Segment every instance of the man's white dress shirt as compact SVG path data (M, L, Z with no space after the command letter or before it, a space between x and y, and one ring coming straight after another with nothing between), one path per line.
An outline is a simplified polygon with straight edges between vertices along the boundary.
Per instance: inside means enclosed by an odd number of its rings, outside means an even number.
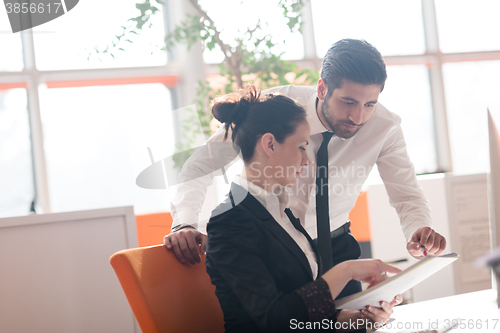
M403 232L408 242L416 230L424 226L431 226L431 216L427 201L423 192L417 181L414 169L406 150L406 145L400 124L401 118L387 109L378 102L371 117L351 139L343 139L334 135L328 145L329 167L329 204L330 230L335 230L346 222L367 177L375 163L386 188L391 204L396 210L399 216ZM303 171L295 186L290 191L290 208L312 238L317 238L315 203L315 194L316 154L322 141L321 133L327 130L318 117L316 110L316 87L291 85L268 89L262 93L279 93L294 99L306 109L311 127L311 136L307 150L311 163ZM199 215L205 198L207 187L212 184L215 172L180 184L176 195L171 202L171 210L173 218L173 226L180 224L187 224L197 227ZM181 170L181 176L191 179L207 170L211 170L212 161L209 156L194 153ZM221 126L216 133L209 138L208 142L222 142L224 135L224 126Z

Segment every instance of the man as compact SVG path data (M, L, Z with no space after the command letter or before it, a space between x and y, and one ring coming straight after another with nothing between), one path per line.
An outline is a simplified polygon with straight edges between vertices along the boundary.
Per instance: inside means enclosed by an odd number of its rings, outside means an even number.
M385 65L379 52L366 41L345 39L334 44L326 54L317 87L288 86L269 89L262 93L281 93L294 99L306 109L311 127L311 139L307 150L313 166L300 177L291 195L290 208L300 220L312 238L318 238L321 259L327 268L345 260L360 258L359 244L350 234L347 218L372 167L376 163L392 204L400 218L403 231L407 240L407 250L414 258L422 257L424 250L436 255L442 253L446 246L446 239L431 228L431 216L427 201L417 181L413 166L408 157L399 117L377 102L387 77ZM200 262L197 244L201 244L201 251L205 252L206 236L195 229L209 182L201 180L181 186L172 206L173 232L164 238L165 246L174 253L181 262ZM193 155L183 168L183 175L193 175L206 164L201 157ZM360 284L351 281L339 298L360 290ZM208 140L212 142L222 141L223 127Z

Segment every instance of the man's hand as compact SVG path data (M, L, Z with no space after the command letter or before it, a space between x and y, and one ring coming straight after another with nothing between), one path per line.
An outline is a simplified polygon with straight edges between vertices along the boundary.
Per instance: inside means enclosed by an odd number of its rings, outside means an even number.
M207 241L207 236L193 228L189 227L186 227L169 234L164 237L164 244L167 249L173 251L179 261L184 264L186 261L193 264L202 262L198 248L199 243L201 246L200 250L202 254L205 254Z
M413 235L411 239L407 244L407 250L413 257L417 259L421 259L424 255L422 245L427 250L428 254L437 255L441 254L445 250L446 246L446 240L443 236L436 232L430 227L422 227L416 231Z

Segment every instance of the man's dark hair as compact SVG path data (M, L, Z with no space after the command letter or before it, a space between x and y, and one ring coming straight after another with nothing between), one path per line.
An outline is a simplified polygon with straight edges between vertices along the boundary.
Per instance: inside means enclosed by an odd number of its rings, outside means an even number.
M376 84L381 85L381 91L383 90L387 77L385 64L379 51L365 40L347 39L342 39L331 46L324 58L321 73L321 77L325 82L328 88L328 92L327 96L330 96L334 89L341 87L344 79L355 83L366 85Z

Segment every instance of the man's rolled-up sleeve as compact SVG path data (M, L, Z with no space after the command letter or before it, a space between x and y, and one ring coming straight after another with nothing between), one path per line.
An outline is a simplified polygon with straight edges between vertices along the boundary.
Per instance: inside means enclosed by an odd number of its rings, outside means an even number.
M422 227L428 226L432 226L432 220L428 202L422 189L418 183L414 168L406 149L406 145L401 128L398 123L388 135L382 151L377 161L378 170L383 181L389 197L390 205L395 208L400 219L401 226L407 242L416 230Z
M222 174L221 170L214 171L213 164L214 166L213 156L207 153L207 144L212 143L219 143L224 141L225 127L221 126L216 133L209 138L205 145L196 150L187 160L184 164L178 176L179 180L179 184L168 188L171 192L170 208L173 220L172 224L172 228L176 228L180 223L184 226L188 225L199 230L199 215L206 197L208 187L214 183L213 178L218 175ZM230 132L226 141L231 144L231 134ZM231 145L226 146L231 148ZM228 166L233 163L229 163Z

